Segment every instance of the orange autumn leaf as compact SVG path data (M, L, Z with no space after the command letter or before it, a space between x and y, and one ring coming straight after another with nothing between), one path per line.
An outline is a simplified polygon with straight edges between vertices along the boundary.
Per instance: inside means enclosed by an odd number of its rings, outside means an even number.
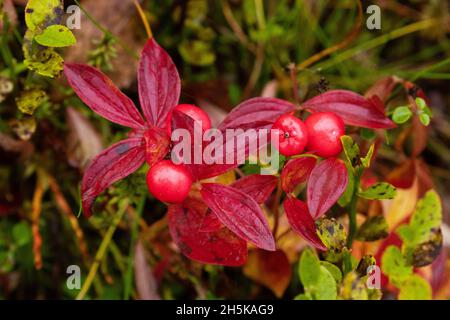
M278 298L282 297L290 282L292 274L291 266L287 257L283 251L279 250L272 252L264 250L255 249L248 252L248 260L243 269L244 274L249 278L263 285L271 290Z

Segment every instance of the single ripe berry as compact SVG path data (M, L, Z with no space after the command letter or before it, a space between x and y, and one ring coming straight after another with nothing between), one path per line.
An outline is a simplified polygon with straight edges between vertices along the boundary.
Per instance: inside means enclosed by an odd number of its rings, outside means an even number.
M211 122L209 117L207 113L198 107L194 105L188 104L181 104L176 106L173 110L168 116L166 120L166 125L169 136L171 135L171 126L172 112L176 110L181 112L187 115L192 118L195 122L201 123L202 128L203 132L211 128Z
M305 123L308 134L308 142L307 149L317 155L323 157L330 157L338 155L342 150L342 144L340 139L345 133L345 126L343 121L336 113L326 112L312 113L306 120Z
M191 174L185 166L175 164L169 160L162 160L156 164L148 171L146 179L148 188L151 194L160 201L170 203L180 203L184 201L188 195L193 181Z
M277 119L272 128L277 130L273 132L278 136L279 144L278 148L280 153L285 156L291 156L296 155L302 153L307 143L308 138L306 128L304 123L298 118L291 114L285 114Z

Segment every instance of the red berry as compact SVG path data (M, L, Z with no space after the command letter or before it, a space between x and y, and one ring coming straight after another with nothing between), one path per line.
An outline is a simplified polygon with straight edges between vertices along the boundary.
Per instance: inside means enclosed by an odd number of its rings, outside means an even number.
M307 143L308 138L306 129L305 125L302 121L291 114L285 114L277 119L272 128L273 129L277 129L276 135L278 135L279 143L279 151L282 155L289 156L296 155L302 153Z
M162 160L156 164L148 171L146 179L148 188L151 194L161 201L171 203L180 203L184 201L188 195L193 181L191 174L185 166L175 164L169 160Z
M194 105L188 104L181 104L176 106L173 110L177 110L187 115L192 118L195 122L199 122L202 126L202 130L205 131L211 128L211 122L209 117L207 113L198 107ZM166 120L166 125L169 136L171 135L171 127L172 111L168 116Z
M345 126L343 121L339 116L334 113L326 112L320 112L309 115L305 122L308 134L308 143L307 147L309 151L313 152L317 155L323 157L329 157L338 155L342 150L341 136L345 134Z

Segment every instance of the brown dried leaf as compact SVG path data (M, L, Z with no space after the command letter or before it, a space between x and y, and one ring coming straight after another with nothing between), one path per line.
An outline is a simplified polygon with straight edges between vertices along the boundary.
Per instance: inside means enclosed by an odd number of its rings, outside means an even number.
M75 109L69 106L66 113L69 132L66 140L67 142L67 155L70 165L80 168L84 168L90 160L94 158L97 154L101 152L103 148L100 135L91 124L88 119Z
M136 244L135 251L134 264L135 280L137 291L141 300L159 300L161 299L158 293L157 283L153 274L153 272L149 266L146 260L145 254L145 250L140 240L138 240Z

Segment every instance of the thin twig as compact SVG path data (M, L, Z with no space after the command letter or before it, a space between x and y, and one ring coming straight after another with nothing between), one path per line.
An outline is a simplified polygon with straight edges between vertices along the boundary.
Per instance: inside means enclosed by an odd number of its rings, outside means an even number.
M237 21L236 20L230 7L228 0L222 0L222 8L224 16L231 29L232 29L239 41L250 51L256 54L256 48L254 44L250 42Z
M92 264L87 277L76 299L80 300L84 299L95 277L101 262L108 248L111 241L113 235L125 212L128 205L128 200L125 200L119 204L119 207L117 212L100 245L96 254L95 259Z
M34 264L36 269L38 270L42 268L42 257L41 253L42 239L39 230L39 219L41 214L42 204L43 195L45 190L44 189L43 181L40 173L38 172L36 184L32 202L31 220L32 226L33 244Z
M150 25L144 12L141 6L137 1L138 0L133 0L133 2L137 10L144 25L148 38L151 39L153 36Z

